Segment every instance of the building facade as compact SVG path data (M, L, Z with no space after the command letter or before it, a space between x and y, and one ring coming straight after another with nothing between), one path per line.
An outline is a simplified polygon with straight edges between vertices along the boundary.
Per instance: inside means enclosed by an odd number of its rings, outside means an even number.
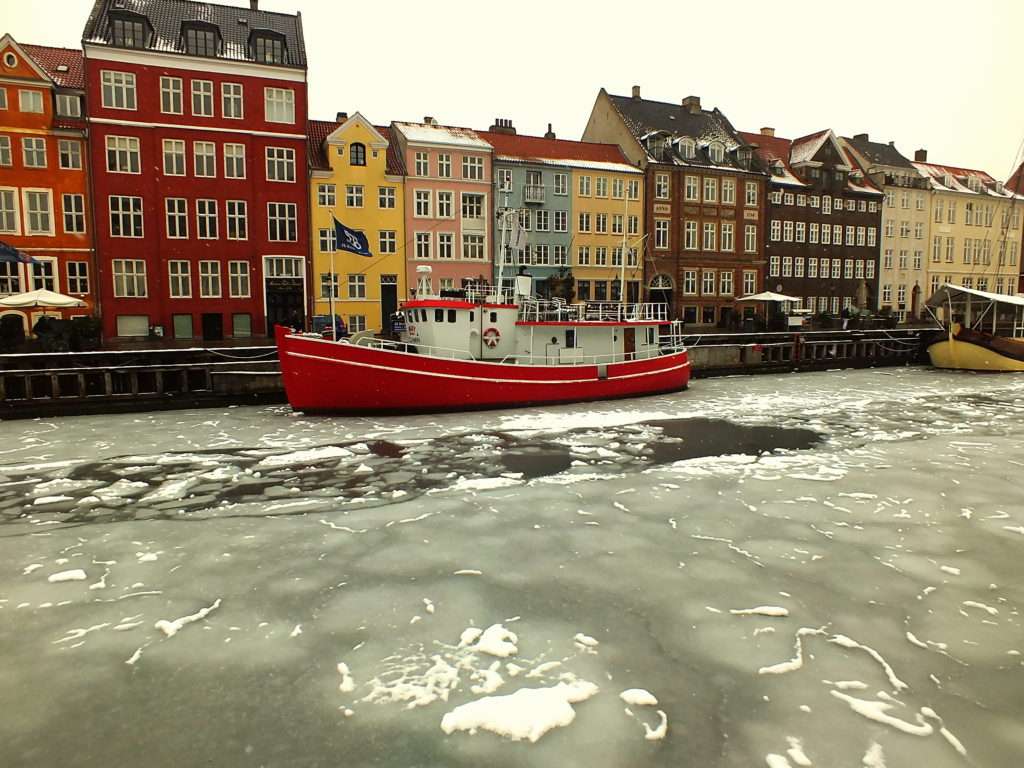
M1006 185L1009 189L1017 195L1018 199L1024 195L1024 164L1023 162L1011 176ZM1024 227L1021 233L1022 239L1020 252L1021 254L1021 262L1017 292L1024 295Z
M304 325L308 295L308 199L306 135L306 62L300 17L247 8L176 0L96 0L83 35L97 251L100 255L103 324L106 337L170 336L178 340L266 335L276 323Z
M36 260L32 264L0 263L0 296L46 288L84 300L85 308L66 309L0 310L0 315L19 316L25 331L29 333L42 314L64 318L95 313L96 269L88 178L88 157L82 104L84 87L82 53L66 49L20 44L7 34L0 41L0 239Z
M489 132L480 134L494 147L495 205L516 210L527 236L527 246L521 253L505 252L505 265L499 264L503 232L496 234L496 277L500 270L507 282L522 269L534 278L535 292L542 296L558 295L572 301L619 301L621 280L625 277L628 301L639 301L644 268L638 256L643 244L643 173L628 163L617 145L557 139L550 130L544 137L518 136L509 120L498 120Z
M881 305L882 310L889 306L900 322L918 320L925 312L924 306L929 294L927 276L929 243L928 238L931 199L928 180L892 144L872 141L867 133L840 140L844 148L851 152L876 186L882 189L884 196L882 215L879 281L881 296L890 296L890 301ZM907 297L901 306L899 296Z
M750 148L719 109L703 110L698 97L690 96L675 104L642 99L637 85L629 97L609 95L603 88L598 94L583 139L618 144L629 161L645 171L645 222L644 277L648 300L668 303L673 315L692 325L730 327L743 315L754 312L754 305L737 304L737 298L761 291L764 287L765 191L767 178Z
M913 166L927 178L931 187L929 241L932 245L928 262L928 290L931 294L944 282L989 292L1011 294L1016 293L1021 269L1021 223L1024 197L983 171L930 163L925 150L917 150Z
M390 128L374 125L357 112L351 116L341 112L335 121L309 121L311 241L313 258L312 270L315 280L314 316L330 316L332 291L334 314L342 318L350 332L387 330L400 298L407 295L404 168L400 151L390 138ZM366 235L372 256L365 257L337 248L334 225L335 220Z
M421 295L459 289L468 281L490 283L493 273L493 252L492 147L474 130L440 125L432 118L426 118L423 123L395 122L391 124L391 137L397 142L406 171L405 192L405 229L408 242L406 265L408 291ZM430 272L420 271L419 267L430 267Z
M878 302L878 263L882 194L829 129L794 140L778 137L772 128L763 128L759 134L743 133L745 140L756 146L758 156L768 169L771 188L768 209L768 266L766 284L768 290L800 298L802 307L816 312L837 315L856 309L875 310Z

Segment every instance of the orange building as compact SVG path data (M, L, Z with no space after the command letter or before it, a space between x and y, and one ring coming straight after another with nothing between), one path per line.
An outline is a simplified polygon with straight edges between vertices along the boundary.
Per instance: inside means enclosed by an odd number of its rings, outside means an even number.
M28 332L42 314L67 317L96 313L94 298L96 275L89 194L85 121L83 117L84 80L82 52L73 50L18 44L9 34L0 39L0 240L31 256L37 263L21 264L0 262L0 296L44 288L81 298L88 306L69 310L2 310L0 315L19 314Z

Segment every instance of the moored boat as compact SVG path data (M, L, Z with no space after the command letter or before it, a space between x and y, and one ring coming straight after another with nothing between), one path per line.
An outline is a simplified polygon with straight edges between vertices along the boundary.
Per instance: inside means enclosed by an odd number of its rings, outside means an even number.
M669 322L665 305L612 303L569 304L557 299L539 299L528 296L529 278L517 278L514 293L480 286L442 296L422 296L404 303L400 310L400 334L396 340L365 336L335 342L277 327L276 334L283 381L290 405L301 411L352 413L384 412L397 413L465 410L611 399L685 390L690 376L690 366L678 324Z
M989 372L1024 372L1024 297L992 293L944 283L927 302L928 310L944 329L943 334L930 344L927 349L931 363L937 368Z

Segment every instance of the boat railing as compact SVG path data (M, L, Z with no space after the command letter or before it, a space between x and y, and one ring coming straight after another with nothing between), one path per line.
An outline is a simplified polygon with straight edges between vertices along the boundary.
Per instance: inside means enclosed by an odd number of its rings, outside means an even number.
M531 298L520 301L519 320L529 322L668 322L668 309L664 303L643 303L593 302L570 304L559 298L544 299Z
M355 346L359 346L387 351L395 351L448 359L471 359L471 355L468 350L426 345L372 337L363 337L351 343Z
M660 346L648 348L628 353L609 353L597 355L562 355L574 350L562 348L557 357L541 353L533 354L509 354L498 362L505 364L548 365L605 365L651 359L666 355L686 351L686 346L680 343L667 345L663 342Z

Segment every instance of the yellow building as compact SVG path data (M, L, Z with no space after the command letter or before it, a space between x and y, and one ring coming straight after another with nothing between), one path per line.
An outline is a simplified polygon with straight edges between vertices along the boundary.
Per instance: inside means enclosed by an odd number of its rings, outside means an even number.
M389 330L389 318L397 309L399 299L405 295L405 246L403 187L404 167L398 147L391 141L389 128L373 125L358 112L350 117L340 112L336 121L310 121L308 129L310 159L311 227L314 291L314 323L319 315L322 324L329 327L331 290L334 294L334 313L342 319L350 332ZM335 248L334 218L341 223L366 235L373 257L365 257Z
M643 175L641 171L627 164L618 147L605 144L592 144L589 152L603 151L609 156L600 161L573 161L570 183L572 188L572 268L578 301L616 301L620 299L619 282L624 272L627 302L641 302L644 267L641 256L644 252L644 220Z
M1011 294L1016 292L1020 271L1021 225L1024 195L1016 195L1003 184L982 171L928 163L923 150L918 150L913 166L929 180L931 189L927 268L929 297L945 282L989 292ZM882 286L882 304L886 303Z

